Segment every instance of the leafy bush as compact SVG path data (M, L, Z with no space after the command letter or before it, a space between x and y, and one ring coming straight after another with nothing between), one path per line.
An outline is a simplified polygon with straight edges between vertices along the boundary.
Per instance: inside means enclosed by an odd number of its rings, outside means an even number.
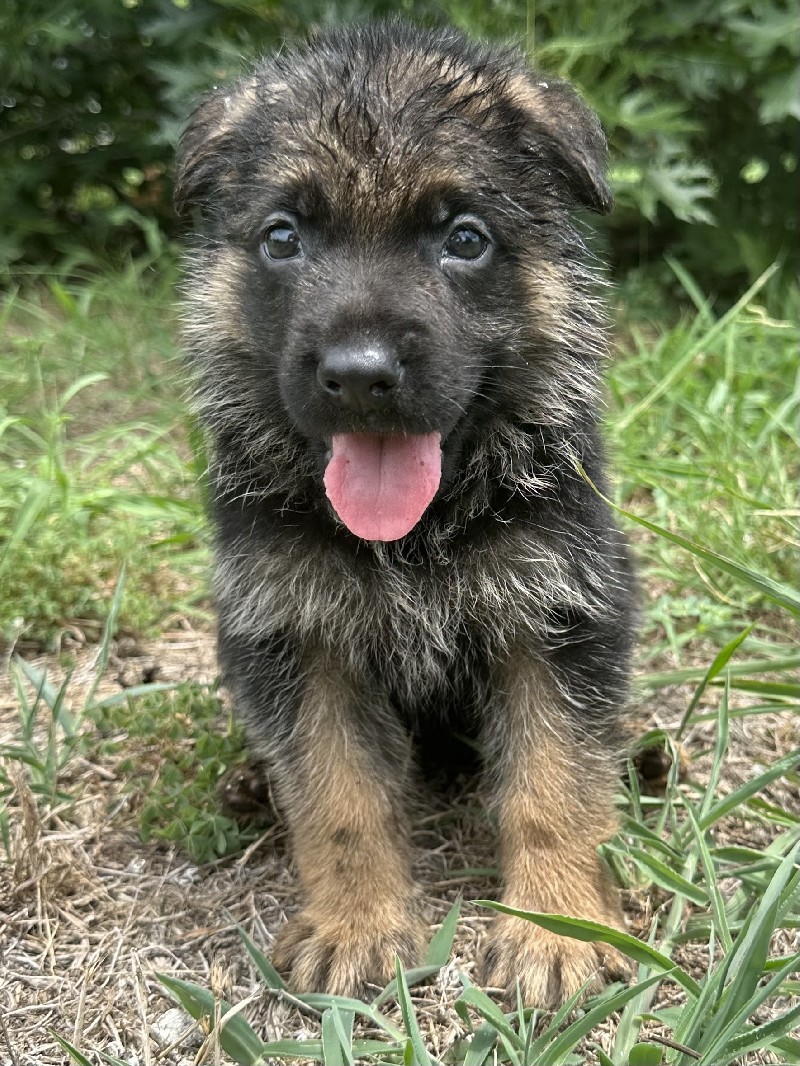
M613 163L612 176L619 207L610 223L617 257L629 262L659 256L667 246L701 276L731 282L730 291L760 275L775 259L796 253L798 224L795 170L798 164L800 11L786 0L756 3L745 0L659 0L655 3L627 0L611 6L599 0L539 0L543 28L537 61L578 83L599 113L610 136Z
M0 209L8 225L0 243L0 263L68 256L78 249L95 253L141 241L154 222L169 233L173 225L169 202L171 159L180 124L200 90L243 71L250 57L318 24L402 12L423 21L450 20L472 33L521 41L531 12L529 43L540 68L574 79L600 113L612 139L614 184L620 206L608 229L616 259L624 267L658 258L667 246L688 261L695 272L735 287L796 246L797 220L793 173L797 166L799 14L788 0L623 0L611 6L599 0L529 0L528 8L518 0L450 0L438 5L426 0L348 0L339 4L310 0L290 4L273 0L90 0L80 5L32 0L6 0L0 19L0 62L5 84L0 89L0 162L6 179L0 191Z
M76 244L96 252L110 239L128 242L141 215L156 219L161 225L170 226L168 167L179 114L187 99L214 78L213 60L217 58L220 75L226 75L238 50L247 48L249 26L257 19L240 10L231 18L222 3L174 3L170 0L90 0L82 5L44 0L6 0L0 20L0 60L5 82L0 101L5 128L0 154L6 179L0 192L0 211L7 220L14 219L0 246L0 258L9 261L71 251Z

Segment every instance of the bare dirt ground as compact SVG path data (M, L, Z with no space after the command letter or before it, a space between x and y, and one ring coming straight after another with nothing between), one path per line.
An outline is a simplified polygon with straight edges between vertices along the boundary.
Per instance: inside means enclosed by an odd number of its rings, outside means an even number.
M299 903L281 823L268 826L256 843L235 859L199 867L166 846L144 845L137 834L132 798L121 790L116 756L90 760L78 758L68 765L62 784L67 793L81 797L68 822L57 810L43 823L22 764L6 763L16 789L10 802L10 863L0 863L0 1062L13 1066L62 1066L69 1060L52 1035L61 1035L89 1055L100 1050L132 1066L182 1066L230 1061L170 999L155 975L160 972L196 982L235 1004L245 1003L244 1013L263 1038L318 1036L318 1017L263 989L234 928L237 922L267 955L277 929ZM493 878L468 874L495 864L490 823L472 783L444 798L430 799L416 823L417 875L424 888L432 929L459 893L467 900L489 896L498 888ZM434 1055L443 1055L465 1031L453 1005L461 990L458 971L470 972L488 916L466 902L451 961L434 983L412 990L421 1027ZM186 628L112 658L103 687L109 693L159 667L159 680L188 679L210 682L215 674L213 635ZM788 714L733 719L723 792L741 784L796 744L796 724ZM673 728L686 707L690 689L664 690L648 701L642 718ZM715 734L712 723L695 727L686 739L692 777L702 781ZM625 903L632 933L645 931L660 900L657 893L628 894ZM5 682L0 690L0 745L13 741L19 729L13 689ZM722 827L726 842L764 845L755 825L732 818ZM678 960L699 977L707 960L690 944ZM796 810L798 798L777 782L766 798ZM75 680L88 682L93 672L93 652L81 652ZM789 933L778 933L774 949L781 955L794 950ZM660 1002L681 1002L678 987L664 984ZM613 1025L592 1034L608 1048ZM742 1061L751 1064L771 1061L756 1054Z

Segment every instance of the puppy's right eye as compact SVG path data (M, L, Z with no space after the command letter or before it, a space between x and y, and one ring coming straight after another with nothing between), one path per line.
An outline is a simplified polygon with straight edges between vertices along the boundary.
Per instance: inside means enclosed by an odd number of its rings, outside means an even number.
M473 227L462 225L453 230L445 243L443 251L447 257L468 260L475 260L482 256L488 244L488 240L483 234Z
M468 216L463 216L453 222L450 232L441 249L440 258L443 266L452 266L461 263L465 265L482 265L488 261L492 243L480 221Z
M301 252L301 244L299 235L294 227L288 221L282 220L270 224L263 235L262 249L266 257L272 260L283 260L296 257Z

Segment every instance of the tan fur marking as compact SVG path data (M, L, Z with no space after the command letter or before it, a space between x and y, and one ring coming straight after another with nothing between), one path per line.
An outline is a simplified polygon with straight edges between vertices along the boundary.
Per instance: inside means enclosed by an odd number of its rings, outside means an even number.
M398 782L385 780L385 764L378 770L354 733L351 717L352 695L345 684L318 675L311 681L299 719L295 741L305 770L298 781L283 781L282 799L292 833L295 860L307 899L306 907L288 923L278 938L274 959L277 967L290 973L291 986L299 991L322 990L345 995L359 995L366 983L385 985L393 976L395 954L407 965L414 965L422 938L422 926L415 912L416 891L411 877L409 851L401 824L400 785L406 767L398 767Z
M515 73L508 80L506 90L508 96L514 104L531 116L539 120L546 120L550 114L550 105L547 99L548 85L546 81L532 82L527 75Z
M216 337L238 343L244 343L245 335L242 328L243 316L239 301L239 295L245 291L247 259L244 251L232 245L221 245L216 254L211 269L207 269L200 282L190 293L190 314L184 315L184 334L189 341L194 333L200 338L211 333Z
M528 296L528 305L533 313L532 321L537 332L545 335L548 339L559 341L564 340L564 324L568 319L568 310L574 300L574 284L566 269L546 260L535 260L523 259L520 263Z
M566 719L556 735L554 723L559 724L559 695L542 668L525 666L508 690L508 720L504 729L505 772L498 796L501 862L505 884L503 903L519 909L565 914L623 928L623 920L617 895L595 850L616 828L613 804L614 774L610 759L597 758L569 736ZM595 974L591 989L601 986L601 970L625 976L629 968L621 955L604 945L579 942L549 932L514 916L499 916L494 922L484 957L484 980L488 985L514 991L518 979L525 1002L544 1007L555 1007Z
M496 89L496 84L482 73L460 63L453 57L443 57L420 54L414 50L398 56L398 69L402 71L402 84L413 87L423 84L436 84L449 87L451 96L453 100L468 99L473 95ZM483 103L480 108L485 109L487 104Z

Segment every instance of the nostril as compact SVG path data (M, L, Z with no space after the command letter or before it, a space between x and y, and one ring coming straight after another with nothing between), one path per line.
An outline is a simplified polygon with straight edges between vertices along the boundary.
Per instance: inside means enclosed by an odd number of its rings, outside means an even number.
M378 381L369 386L369 391L373 397L379 398L384 396L395 387L398 381Z
M332 379L327 379L322 383L325 390L332 395L338 395L341 391L341 383Z

